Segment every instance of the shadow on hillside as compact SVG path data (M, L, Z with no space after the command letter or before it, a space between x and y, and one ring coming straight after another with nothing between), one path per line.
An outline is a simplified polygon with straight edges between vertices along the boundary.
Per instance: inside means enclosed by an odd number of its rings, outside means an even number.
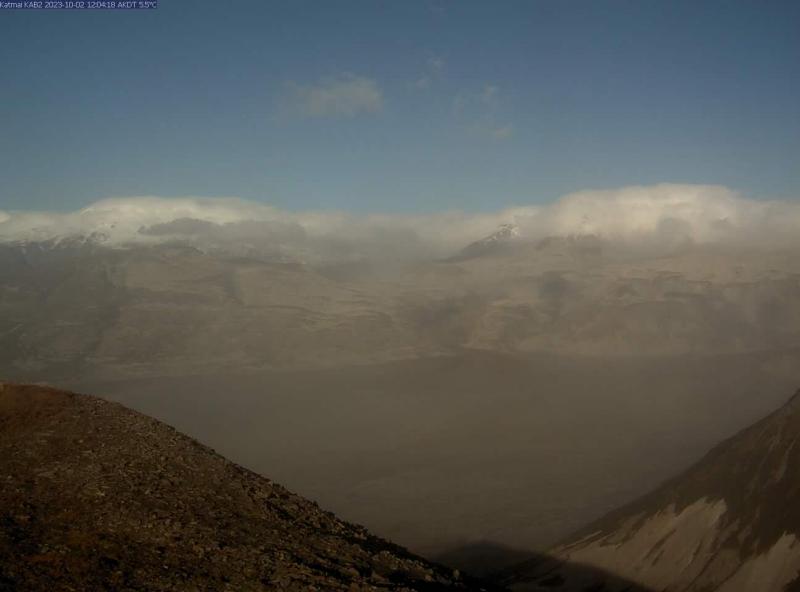
M463 571L477 577L483 578L502 571L513 566L523 563L535 557L535 555L529 551L514 548L488 541L480 541L451 549L430 558L438 563Z
M514 586L515 590L534 590L562 592L653 592L647 588L592 566L564 562L547 555L525 551L486 541L467 545L449 550L433 558L437 562L463 571L471 575L502 586Z

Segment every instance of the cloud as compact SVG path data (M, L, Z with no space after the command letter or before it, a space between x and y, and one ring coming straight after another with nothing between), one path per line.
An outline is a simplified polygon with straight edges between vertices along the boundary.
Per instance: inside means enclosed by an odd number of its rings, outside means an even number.
M497 110L500 104L500 90L498 86L493 84L485 84L480 90L464 91L457 93L453 100L453 112L458 115L466 112L470 112L476 116L480 115L484 116L492 113Z
M480 90L468 92L460 92L453 98L452 109L453 116L461 120L468 131L478 137L486 138L497 141L510 139L514 134L515 129L513 124L509 122L503 122L500 88L494 84L484 84Z
M490 130L491 137L496 140L505 140L511 138L514 132L513 126L509 125L498 127Z
M333 211L288 212L268 205L232 198L175 198L141 197L106 199L71 213L33 212L8 212L0 216L0 241L33 241L99 233L112 245L180 240L202 245L224 246L239 245L248 248L295 253L308 262L342 259L388 258L407 259L449 256L473 241L494 232L502 223L516 223L524 240L538 240L551 236L593 235L635 249L646 247L669 249L689 244L704 245L765 247L800 247L800 201L760 201L745 198L722 186L665 184L571 193L550 204L512 207L489 213L444 212L430 215L359 215Z
M499 89L496 85L486 84L478 96L480 101L490 108L496 108L499 96Z
M191 218L179 218L172 221L164 223L160 223L147 227L140 228L139 232L144 235L149 236L191 236L209 234L214 233L219 226L213 222Z
M429 88L435 79L441 76L446 64L445 60L438 56L431 56L426 61L424 74L414 82L414 86L419 89L425 89Z
M647 243L667 248L680 244L700 244L757 246L761 247L800 246L800 200L782 201L766 201L747 199L723 186L662 184L653 186L636 186L604 191L582 191L565 196L543 210L536 216L524 219L525 231L530 235L596 235L606 239L636 245Z
M315 85L300 85L292 82L289 86L291 106L293 111L302 116L309 117L354 117L359 114L379 112L383 107L384 100L382 92L375 80L350 74L346 74L338 77L323 79Z
M426 64L429 70L433 72L440 72L444 69L446 62L442 57L438 56L432 56L427 60Z

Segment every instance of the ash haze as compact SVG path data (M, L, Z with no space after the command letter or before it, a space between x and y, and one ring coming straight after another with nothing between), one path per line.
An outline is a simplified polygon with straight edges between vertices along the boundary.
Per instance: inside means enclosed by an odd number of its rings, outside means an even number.
M748 489L743 498L728 484L742 447L724 447L727 471L687 469L712 447L779 407L800 385L800 6L793 2L462 2L338 2L168 3L152 11L0 11L0 34L9 47L25 47L25 59L2 62L0 123L0 380L51 384L111 399L169 424L234 461L419 554L480 575L549 551L562 572L594 582L597 568L628 579L619 586L655 584L672 591L687 581L720 582L728 572L769 579L769 550L739 539L742 570L734 569L722 538L740 514L742 532L769 532L778 557L790 558L775 581L791 582L799 522L786 518L786 533L753 510L790 496L795 421L772 421L766 434L731 441L747 443ZM702 559L673 581L663 564L626 555L662 547L651 535L670 536L677 523L683 540L707 541L721 564L698 580ZM492 577L502 585L535 587L555 569L540 558ZM774 461L762 491L756 459L764 449ZM0 587L15 575L3 565L4 523L0 507ZM592 545L574 538L593 524L607 525ZM670 566L684 563L678 538L668 545ZM25 418L15 422L14 450L24 449ZM683 474L685 496L662 482ZM56 61L55 49L95 60ZM635 541L615 552L615 536ZM649 520L640 524L633 509L643 507ZM573 555L590 567L568 565Z
M0 362L5 376L17 380L46 381L108 396L168 422L247 466L272 476L339 513L417 551L459 564L479 544L538 551L681 469L718 440L774 407L800 380L800 209L799 202L751 200L720 186L662 185L573 193L550 204L512 207L495 212L392 215L289 211L255 202L228 198L114 198L68 213L9 211L0 226L3 279Z

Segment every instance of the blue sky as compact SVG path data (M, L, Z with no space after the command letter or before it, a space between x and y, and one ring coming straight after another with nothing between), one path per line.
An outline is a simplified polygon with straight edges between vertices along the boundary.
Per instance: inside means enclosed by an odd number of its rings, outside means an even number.
M135 12L0 11L0 209L73 209L108 196L238 196L292 209L342 209L360 212L490 211L506 205L548 202L571 191L665 182L722 184L755 198L800 198L800 2L667 1L356 1L316 0L215 2L162 0L159 10Z

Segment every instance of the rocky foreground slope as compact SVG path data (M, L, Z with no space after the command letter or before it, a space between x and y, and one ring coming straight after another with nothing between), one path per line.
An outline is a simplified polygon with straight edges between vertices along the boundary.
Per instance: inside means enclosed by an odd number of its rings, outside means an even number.
M374 536L361 527L349 524L267 479L234 464L168 426L123 407L99 399L38 386L0 385L0 590L39 591L82 590L156 591L359 590L479 590L484 588L453 571L434 565Z
M532 561L506 573L505 581L516 590L539 590L544 582L557 583L560 590L630 590L630 585L609 578L577 581L565 572L578 564L612 573L656 591L683 592L771 592L800 591L800 424L800 396L799 392L779 410L716 447L692 468L652 493L600 520L554 551L555 560Z

